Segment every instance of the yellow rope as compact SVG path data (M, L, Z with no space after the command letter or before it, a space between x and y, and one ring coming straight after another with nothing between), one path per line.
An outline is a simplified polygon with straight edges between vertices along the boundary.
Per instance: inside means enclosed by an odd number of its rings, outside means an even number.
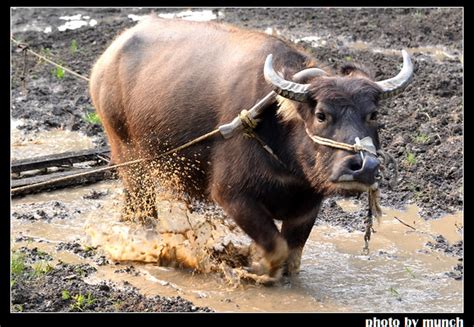
M213 136L219 133L218 129L214 130L201 136L178 147L171 150L165 152L155 157L151 158L143 158L114 165L109 166L96 169L92 171L85 172L67 176L58 178L53 180L32 184L11 189L11 195L33 188L40 186L44 186L58 182L76 178L79 177L88 175L99 172L113 169L121 167L139 163L145 161L152 160L156 160L162 157L170 154L184 149L197 143Z
M311 134L306 128L306 131L309 137L315 142L319 144L335 148L337 148L353 152L366 151L376 156L378 154L369 149L358 144L354 144L352 145L345 143L339 142Z
M89 78L83 76L63 66L58 64L47 58L31 50L27 44L26 43L22 43L16 40L12 37L11 36L11 40L19 47L23 49L23 51L26 51L47 62L55 66L59 67L65 71L69 72L69 73L86 81L89 81Z

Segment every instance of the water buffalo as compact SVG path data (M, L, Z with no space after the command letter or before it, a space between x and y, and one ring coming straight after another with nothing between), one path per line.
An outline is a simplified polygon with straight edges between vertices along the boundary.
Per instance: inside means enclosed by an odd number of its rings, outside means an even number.
M374 184L380 161L368 152L364 157L356 153L319 144L313 141L313 135L353 145L355 138L370 137L375 148L379 149L377 114L378 101L402 90L410 81L413 71L408 55L404 52L404 65L397 77L375 83L365 70L353 64L345 64L336 75L317 68L317 62L307 53L290 42L261 32L245 30L223 23L168 20L151 16L117 37L97 61L91 73L90 91L94 105L103 123L111 147L113 163L119 163L141 157L152 157L195 138L233 120L244 109L248 109L273 90L279 94L274 101L269 103L254 131L259 138L272 149L278 159L268 153L261 144L241 133L227 140L217 135L160 161L160 168L186 194L196 197L204 197L217 202L256 243L264 253L263 259L253 265L253 272L278 280L282 273L298 273L303 248L317 216L323 198L332 194L363 191ZM126 189L126 208L135 215L156 216L153 192L145 191L151 178L146 166L122 168L120 172ZM275 224L274 219L283 221L280 232Z

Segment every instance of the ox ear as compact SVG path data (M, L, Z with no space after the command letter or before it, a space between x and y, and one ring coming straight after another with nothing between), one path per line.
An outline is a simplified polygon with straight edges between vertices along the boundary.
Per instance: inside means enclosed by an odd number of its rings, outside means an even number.
M340 68L340 74L344 76L355 77L360 77L369 78L369 79L373 80L373 75L370 70L369 70L364 66L359 64L353 63L345 63L347 64L343 64Z

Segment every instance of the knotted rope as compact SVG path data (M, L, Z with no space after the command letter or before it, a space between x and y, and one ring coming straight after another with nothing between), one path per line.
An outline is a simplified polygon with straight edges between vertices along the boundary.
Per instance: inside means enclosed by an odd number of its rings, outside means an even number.
M243 127L243 134L248 137L256 140L262 146L264 150L268 152L282 167L287 168L285 164L284 164L267 144L256 134L254 130L257 126L260 120L259 119L255 119L251 117L249 111L243 109L238 116L242 123Z

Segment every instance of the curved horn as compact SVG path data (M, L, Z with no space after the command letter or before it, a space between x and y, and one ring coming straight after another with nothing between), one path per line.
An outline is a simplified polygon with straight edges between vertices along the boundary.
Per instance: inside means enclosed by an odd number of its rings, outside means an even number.
M384 99L400 93L410 83L413 76L413 65L411 61L410 57L406 51L402 49L403 61L403 66L400 72L394 77L389 79L376 82L376 84L382 88L383 92L380 98Z
M298 82L311 78L312 78L320 76L326 76L327 74L324 70L317 68L307 68L293 75L293 81Z
M307 102L308 98L308 89L311 84L301 84L285 80L277 74L273 67L272 54L269 54L266 59L264 67L264 76L266 81L273 86L275 92L283 97L301 102Z

